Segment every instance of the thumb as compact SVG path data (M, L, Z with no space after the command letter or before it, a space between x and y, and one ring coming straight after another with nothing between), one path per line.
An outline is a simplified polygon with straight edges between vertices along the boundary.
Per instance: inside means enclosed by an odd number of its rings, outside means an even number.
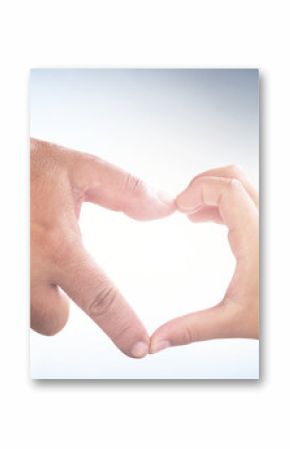
M233 336L237 334L237 327L239 315L238 312L238 306L221 302L221 303L211 308L196 312L183 316L179 317L168 322L163 325L155 331L151 338L150 353L154 353L169 347L188 344L194 342L219 338L225 338ZM232 336L232 330L235 330Z

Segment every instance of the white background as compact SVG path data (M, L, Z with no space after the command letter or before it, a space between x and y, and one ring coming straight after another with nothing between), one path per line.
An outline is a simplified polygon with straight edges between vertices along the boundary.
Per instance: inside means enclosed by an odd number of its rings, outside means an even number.
M203 2L201 7L195 2L155 2L107 2L101 6L95 2L83 2L79 7L73 2L13 2L1 7L0 21L1 63L1 165L2 219L1 223L2 291L0 322L1 336L1 446L10 448L28 444L31 448L72 447L165 447L187 446L232 448L259 447L266 444L284 447L289 443L288 416L283 407L289 402L289 267L287 253L289 249L288 162L289 140L289 77L288 46L289 36L287 2L277 1L273 7L263 2ZM163 65L207 67L257 66L262 72L262 121L263 251L262 376L262 382L239 382L131 383L63 382L37 383L29 380L28 345L28 250L27 88L29 67L37 65L77 65L84 66L98 65L109 66Z
M91 152L122 167L175 197L196 174L213 167L240 164L251 181L258 187L259 133L259 83L257 70L44 70L32 70L30 78L30 130L32 136ZM177 213L167 219L150 222L136 222L123 215L96 206L85 204L82 209L80 223L84 244L97 262L110 276L142 319L150 335L159 326L169 319L214 305L222 299L233 272L235 263L227 240L227 228L214 224L192 224L185 217ZM140 360L126 358L80 309L71 304L70 318L64 330L51 339L31 331L30 342L31 375L35 379L122 378L161 379L257 379L259 375L259 344L257 340L231 339L206 342L178 348Z

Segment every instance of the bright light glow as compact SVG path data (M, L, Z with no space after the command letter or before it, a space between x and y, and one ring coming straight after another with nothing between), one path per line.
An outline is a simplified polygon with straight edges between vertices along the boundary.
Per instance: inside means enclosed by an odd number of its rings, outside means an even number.
M155 186L175 195L184 188L194 175L209 168L231 164L241 164L254 183L258 184L258 73L254 70L37 70L31 74L31 135L95 154L128 170ZM88 204L83 206L80 222L86 247L119 288L142 319L150 334L163 322L176 316L213 305L221 299L234 269L234 261L228 245L226 228L213 224L192 224L179 213L164 220L151 222L135 222L123 215ZM257 378L259 374L259 345L257 341L243 340L221 340L198 343L168 350L141 360L135 360L125 357L87 316L72 303L70 321L62 332L51 338L41 336L31 331L30 347L31 355L31 374L33 378L226 378Z

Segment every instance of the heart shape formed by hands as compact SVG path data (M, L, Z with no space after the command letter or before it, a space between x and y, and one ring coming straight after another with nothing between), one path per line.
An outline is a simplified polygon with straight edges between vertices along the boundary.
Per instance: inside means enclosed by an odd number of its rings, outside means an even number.
M258 338L258 197L240 169L229 167L212 170L194 178L189 187L174 200L149 188L140 180L99 158L36 140L32 140L31 149L31 327L42 334L52 335L62 329L68 318L68 300L59 287L87 313L125 354L139 358L167 347L206 339L226 337L241 337ZM194 221L213 220L228 226L230 244L237 261L236 271L223 300L213 308L174 319L157 329L150 339L142 323L114 285L83 247L78 222L81 205L86 200L113 210L122 211L132 218L143 220L165 217L177 209Z

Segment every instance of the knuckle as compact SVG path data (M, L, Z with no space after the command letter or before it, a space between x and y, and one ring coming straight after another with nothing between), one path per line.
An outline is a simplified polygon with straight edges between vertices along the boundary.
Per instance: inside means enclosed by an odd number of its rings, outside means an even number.
M48 318L46 317L40 317L32 312L30 320L30 324L32 329L41 334L47 336L53 336L60 332L65 326L68 320L69 312L67 307L67 311L65 313L59 314L56 313Z
M196 326L188 327L186 330L185 337L186 339L186 343L190 343L195 341L199 341L200 339L200 334L199 329L197 324L194 325Z
M112 307L116 300L118 293L117 289L109 282L104 282L98 287L97 291L92 300L88 305L88 314L94 319L98 318L109 313Z
M30 303L30 325L32 329L41 334L48 336L52 336L56 334L62 330L65 326L68 320L69 316L69 305L68 301L61 298L52 308L48 297L44 298L32 290L31 294Z
M185 345L195 341L198 341L199 339L199 332L197 327L196 324L192 325L187 324L184 328L182 333L179 338L180 341L178 343L182 345Z
M135 194L142 194L146 189L145 183L140 179L130 174L129 173L126 177L124 185L124 190L127 191L131 192Z
M229 178L228 182L227 183L228 190L231 192L234 192L241 189L242 185L241 181L238 180L240 179L234 178Z

